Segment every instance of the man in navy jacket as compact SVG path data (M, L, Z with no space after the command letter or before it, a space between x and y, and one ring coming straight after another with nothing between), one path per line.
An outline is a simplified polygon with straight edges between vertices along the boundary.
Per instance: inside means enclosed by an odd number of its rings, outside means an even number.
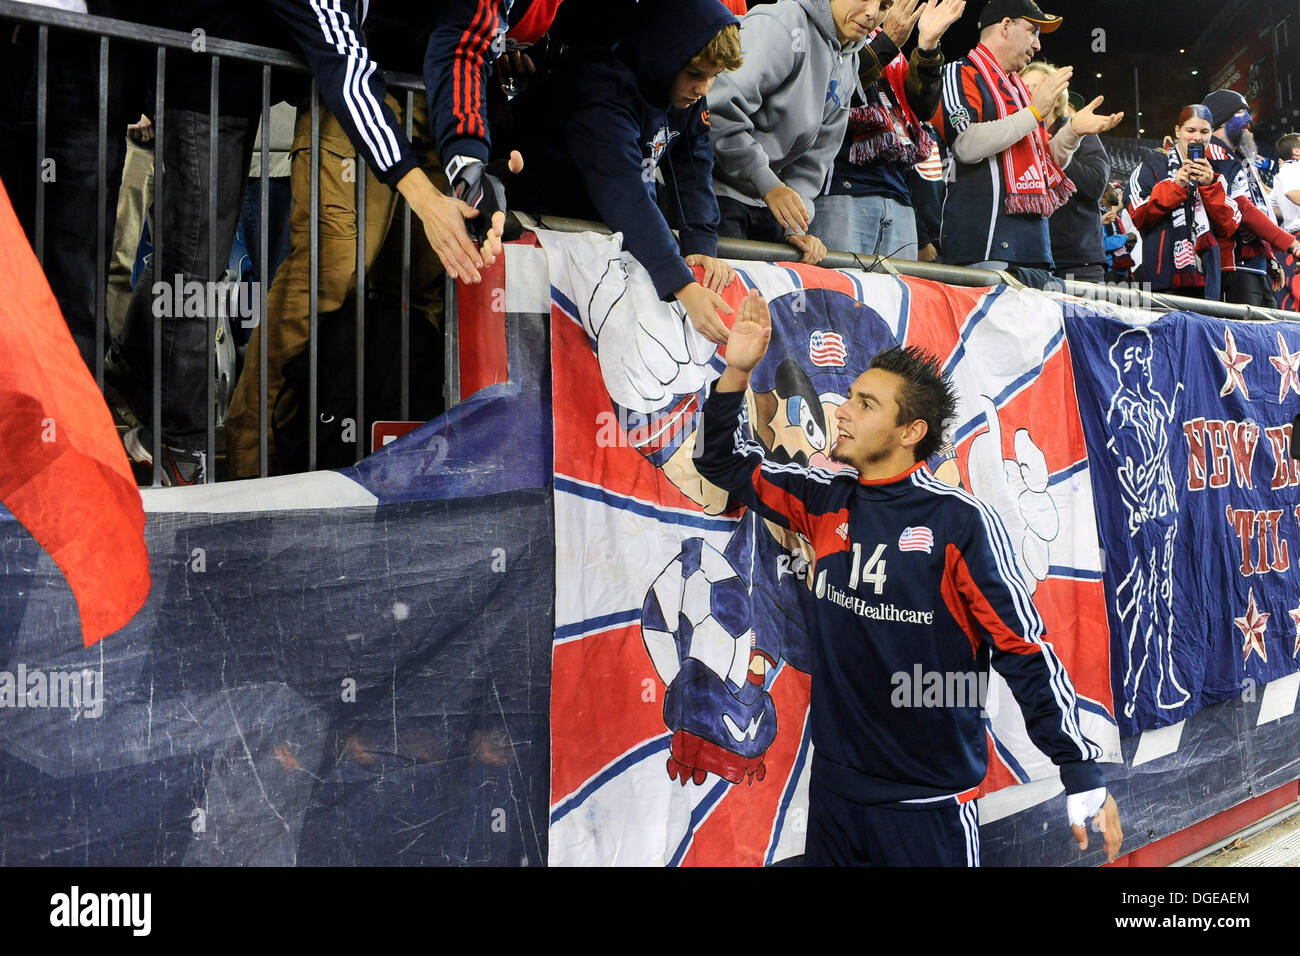
M525 125L520 146L527 159L515 200L537 211L599 219L624 236L624 247L647 270L661 299L681 301L695 328L715 343L725 342L726 328L717 311L731 312L717 293L730 279L733 271L716 257L719 214L712 182L713 156L708 127L707 92L718 73L741 65L738 20L717 0L664 0L639 4L621 42L609 53L575 65L551 84L536 86L516 102L516 114ZM697 282L691 267L702 266L705 283Z

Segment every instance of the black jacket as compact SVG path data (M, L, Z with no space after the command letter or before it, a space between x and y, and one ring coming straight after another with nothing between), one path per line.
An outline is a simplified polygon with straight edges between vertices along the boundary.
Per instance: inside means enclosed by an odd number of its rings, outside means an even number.
M1088 264L1106 265L1106 258L1104 250L1099 202L1109 180L1111 164L1104 146L1097 135L1090 134L1082 137L1081 142L1066 170L1067 174L1077 187L1077 192L1049 218L1052 254L1057 271ZM1052 128L1053 135L1069 120L1062 118Z

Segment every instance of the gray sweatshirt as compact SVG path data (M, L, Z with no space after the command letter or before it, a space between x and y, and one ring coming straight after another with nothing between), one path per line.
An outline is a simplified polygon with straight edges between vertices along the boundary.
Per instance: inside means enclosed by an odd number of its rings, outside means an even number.
M865 41L855 41L841 48L831 15L830 0L781 0L774 4L755 7L740 22L744 65L738 70L720 74L708 96L715 161L714 184L716 193L755 206L763 205L763 195L782 183L798 191L811 215L815 215L814 198L822 192L847 127L849 102L858 84L858 53Z

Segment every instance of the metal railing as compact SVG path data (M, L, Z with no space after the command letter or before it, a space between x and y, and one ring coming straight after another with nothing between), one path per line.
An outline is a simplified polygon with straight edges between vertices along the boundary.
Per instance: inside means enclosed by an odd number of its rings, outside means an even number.
M1256 321L1267 320L1300 321L1300 313L1146 291L1134 282L1130 288L1070 280L1060 280L1060 292L1069 296L1105 302L1124 307L1156 312L1189 311L1228 319ZM1005 284L1015 287L1026 287L1015 276L1005 272L928 262L895 259L833 250L819 263L823 268L854 269L922 278L950 285L970 287ZM778 262L799 262L800 254L791 246L722 237L718 242L718 254L721 258ZM551 216L542 217L521 215L521 220L531 227L567 232L591 231L607 234L611 231L602 223ZM1046 294L1059 296L1058 290L1044 290Z
M191 34L117 20L0 0L0 17L37 26L37 169L46 152L48 31L55 27L99 37L97 186L99 202L95 298L96 353L94 376L103 389L105 340L105 200L107 187L108 81L112 42L151 45L155 51L155 156L161 159L167 130L165 120L167 51L195 52ZM217 203L219 86L223 59L261 64L261 118L263 129L260 176L258 334L261 360L258 370L258 474L269 472L268 352L269 190L269 125L272 68L306 74L308 68L294 55L283 50L210 37L201 52L209 55L209 210ZM307 467L318 467L319 380L320 172L320 95L314 79L310 91L310 185L307 437ZM1064 293L1146 310L1188 310L1235 320L1281 319L1299 321L1300 314L1070 281L1063 282ZM821 264L828 268L851 268L912 276L958 286L1021 285L1009 273L832 251ZM365 455L366 185L364 162L358 153L356 182L357 234L355 270L356 330L356 461ZM403 243L400 276L400 415L410 417L411 210L398 198ZM151 425L154 486L163 481L161 359L161 318L157 318L153 330ZM448 408L460 401L455 283L447 282L444 301L445 391ZM216 480L217 441L215 345L218 315L207 315L207 482ZM791 246L723 238L718 251L723 258L780 262L799 260ZM385 71L388 90L404 92L406 135L412 139L415 96L424 90L422 77ZM161 222L165 162L156 162L151 227L154 263L160 264L166 238ZM518 215L525 225L568 231L610 232L601 224L572 219ZM36 176L35 254L45 264L44 181ZM217 276L216 218L208 216L208 276Z
M219 86L223 59L261 64L261 120L263 129L260 184L258 334L261 360L258 372L259 474L268 474L267 293L269 230L269 140L271 69L309 73L300 58L284 50L206 36L202 50L195 50L192 34L113 19L0 0L0 18L36 26L36 170L46 155L49 41L50 28L99 36L99 103L97 193L99 206L95 298L96 354L94 375L103 389L106 317L104 214L108 186L107 153L108 81L111 44L116 41L155 48L155 81L153 214L150 221L153 262L160 265L166 241L161 216L166 169L163 158L166 139L166 64L169 49L210 56L208 209L217 205ZM310 95L311 140L309 341L307 414L309 470L317 467L318 377L320 95L313 78ZM364 458L365 384L365 163L358 153L356 184L357 221L356 296L356 460ZM400 285L400 405L403 418L410 414L410 348L411 212L399 198L398 213L406 247L402 257ZM207 308L207 378L206 481L216 480L216 361L217 313ZM163 482L161 358L161 322L159 318L152 335L153 352L151 424L154 486ZM410 139L415 94L423 95L424 85L420 76L384 71L389 92L404 92L406 133ZM45 266L45 183L39 174L35 178L34 248L39 262ZM214 278L221 257L216 248L216 217L208 215L208 275Z

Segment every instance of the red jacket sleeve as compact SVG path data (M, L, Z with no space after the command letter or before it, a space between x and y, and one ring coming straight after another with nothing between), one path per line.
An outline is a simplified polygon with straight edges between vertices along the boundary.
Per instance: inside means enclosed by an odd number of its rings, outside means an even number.
M1261 210L1247 197L1237 197L1235 201L1241 216L1241 224L1279 251L1287 251L1295 241L1291 235L1280 228L1272 218Z
M1162 220L1185 201L1187 196L1187 190L1169 179L1165 179L1154 185L1148 198L1143 202L1130 204L1129 213L1134 226L1139 230L1144 231Z
M1210 184L1199 186L1198 188L1214 233L1220 236L1232 236L1241 225L1242 216L1235 203L1228 199L1226 185L1222 176L1218 174Z

